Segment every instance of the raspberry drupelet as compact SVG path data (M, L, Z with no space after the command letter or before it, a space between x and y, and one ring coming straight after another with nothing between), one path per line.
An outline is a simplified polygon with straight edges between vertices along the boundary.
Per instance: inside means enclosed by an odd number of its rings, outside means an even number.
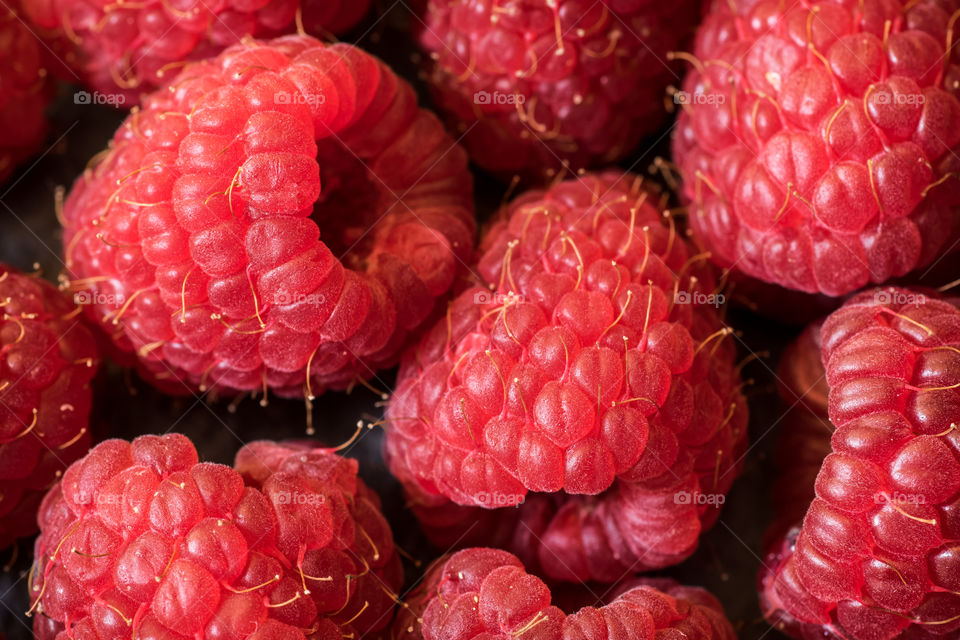
M342 388L392 362L409 335L429 317L471 254L473 242L472 185L464 151L449 138L436 118L418 107L412 88L377 59L349 45L325 45L309 37L293 36L233 46L215 59L190 66L170 86L150 96L121 126L107 150L76 182L63 210L65 257L73 290L85 289L95 303L86 308L122 351L135 353L146 376L171 391L218 386L227 392L269 389L285 396L311 396L332 385Z
M518 558L504 551L488 548L470 548L441 559L428 572L422 584L411 597L394 624L392 636L398 640L468 640L480 637L491 640L588 640L647 640L674 638L705 640L734 640L736 636L719 602L702 588L681 586L670 580L629 583L608 605L584 607L569 615L551 604L551 594L546 584L527 572Z
M250 443L238 452L234 468L200 461L191 442L180 434L141 437L131 441L107 440L73 465L45 498L39 516L41 530L30 585L37 637L41 640L100 640L129 637L174 640L305 640L352 638L382 629L392 621L396 590L402 582L400 562L394 551L391 530L380 512L379 498L357 477L357 462L307 444Z
M0 548L6 547L17 538L30 535L37 530L36 513L45 493L69 465L87 452L91 443L89 421L92 398L91 382L97 371L100 359L93 336L76 307L51 284L35 276L23 274L0 263Z
M820 334L822 359L829 388L829 417L836 429L831 440L832 452L826 457L815 481L815 495L799 530L794 530L768 557L761 579L761 601L767 620L797 638L842 638L851 640L954 638L960 630L960 435L956 423L960 402L960 312L957 299L938 299L918 290L888 288L860 293L825 321Z
M611 172L592 174L523 194L501 211L482 244L477 271L490 288L470 288L451 304L445 317L403 357L395 393L386 412L388 462L408 492L428 536L439 541L478 518L487 523L480 536L515 530L519 540L509 548L554 579L617 581L624 573L680 562L695 549L700 532L714 522L724 495L738 472L745 446L747 411L734 361L734 343L710 301L715 282L703 255L694 255L640 177ZM519 515L529 521L525 528L503 523ZM522 509L499 509L522 503Z
M272 38L298 30L317 36L345 31L361 20L370 6L369 0L221 0L212 3L199 0L149 0L134 2L105 2L97 0L29 0L24 8L32 23L50 37L69 42L63 58L91 88L111 97L111 104L129 108L138 103L141 96L169 82L186 64L214 56L245 37Z
M436 103L458 133L462 133L472 160L485 169L507 176L517 174L534 181L553 174L565 161L574 169L613 163L631 152L643 136L654 132L665 119L664 96L668 84L680 82L679 68L670 61L668 53L683 45L693 31L699 12L700 0L657 2L647 0L518 2L513 0L430 0L420 38L425 53L426 71Z
M953 47L960 2L877 0L812 1L788 6L773 0L715 0L697 35L684 90L691 99L683 108L673 140L674 156L684 178L683 194L690 205L690 222L699 242L721 264L774 284L802 291L838 296L909 273L957 247L960 161L954 150L960 142L960 76Z

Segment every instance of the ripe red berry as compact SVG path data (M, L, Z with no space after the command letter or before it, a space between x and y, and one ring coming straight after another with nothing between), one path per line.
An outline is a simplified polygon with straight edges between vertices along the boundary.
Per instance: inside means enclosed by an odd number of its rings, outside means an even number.
M955 422L960 404L960 315L956 299L941 300L917 290L887 288L861 293L825 321L821 331L821 352L829 388L829 416L836 429L832 437L832 452L826 457L815 481L816 494L798 531L789 536L769 557L761 583L761 597L767 618L798 638L835 637L856 640L956 637L960 630L960 564L960 433Z
M569 615L551 604L551 592L541 580L527 572L518 558L506 552L489 548L471 548L449 556L433 566L394 623L392 637L402 640L467 640L481 637L487 640L510 640L521 637L527 640L593 640L616 639L647 640L677 638L708 640L733 640L736 636L719 602L704 589L681 586L670 580L634 581L603 606L587 606Z
M235 390L271 389L282 395L311 395L330 385L342 387L392 361L406 339L433 311L436 299L444 296L473 248L472 185L464 152L446 135L437 119L417 106L412 88L377 59L347 44L327 46L309 37L290 36L267 42L248 42L228 49L216 59L188 67L171 86L152 95L126 120L97 164L77 179L65 207L65 256L75 287L89 292L89 312L123 350L136 353L148 377L174 391L187 385Z
M0 549L37 530L36 513L44 494L70 463L84 455L90 447L91 437L88 424L92 395L90 385L99 365L99 356L92 334L75 308L53 285L36 277L22 274L0 263Z
M41 532L35 548L36 563L30 579L31 598L38 612L35 633L42 640L137 638L213 640L223 638L266 640L351 637L381 629L391 622L396 588L402 583L400 564L378 498L357 476L357 462L305 444L251 443L239 451L234 468L199 461L192 443L180 434L144 436L131 441L107 440L71 467L44 500L39 517Z
M960 202L959 159L952 150L960 141L960 77L949 53L953 44L951 8L931 0L912 2L876 0L837 3L820 1L790 6L771 0L715 0L697 35L691 70L684 83L686 102L674 139L674 156L684 176L684 195L691 204L690 223L699 240L720 264L789 288L836 296L913 271L953 248L952 234L957 231L955 207Z
M700 8L697 0L664 3L639 0L594 3L583 0L559 0L542 3L431 0L420 39L427 56L427 71L437 104L462 135L472 159L480 166L494 172L540 178L558 169L564 160L576 168L612 163L630 153L643 136L652 133L665 120L664 96L667 85L679 79L678 71L668 57L691 33Z
M245 37L269 38L292 32L298 28L317 36L345 31L357 23L366 13L370 5L369 0L221 0L214 2L195 0L150 0L134 2L91 2L87 0L29 0L24 7L33 24L51 36L71 41L66 56L67 61L92 89L97 90L115 106L130 107L139 102L140 96L171 81L185 64L214 56Z
M45 50L37 38L23 22L19 0L0 5L0 58L3 62L0 66L0 132L0 184L7 179L18 164L38 150L43 142L48 126L44 112L52 96L52 84L47 76Z
M529 191L504 209L483 242L477 271L490 288L470 288L452 303L446 316L404 357L387 414L386 452L392 469L405 485L429 535L444 535L444 526L456 526L449 503L491 509L520 504L538 514L531 541L516 551L536 557L552 578L615 581L627 570L665 566L680 561L694 551L700 531L711 525L736 474L745 445L747 414L729 332L716 313L713 276L674 228L639 177L610 172L562 182L545 191Z

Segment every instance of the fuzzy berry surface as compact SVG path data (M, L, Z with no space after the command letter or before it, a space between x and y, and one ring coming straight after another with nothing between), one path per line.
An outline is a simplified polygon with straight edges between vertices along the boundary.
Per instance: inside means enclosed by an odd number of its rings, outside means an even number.
M0 183L5 182L18 164L39 150L44 140L48 127L45 110L52 97L52 84L48 77L45 49L23 20L20 1L6 1L0 8L0 59L3 63L0 67L0 131L4 132L0 138Z
M788 6L772 0L715 1L698 31L690 71L683 86L690 103L684 106L673 141L674 158L684 177L683 194L691 209L690 222L699 242L721 264L774 284L806 292L842 296L870 283L879 284L928 264L942 253L953 250L958 224L954 207L960 202L959 161L954 151L960 140L960 70L954 61L952 24L960 7L956 2L867 0L815 1Z
M37 530L36 513L45 493L57 480L69 464L86 454L91 444L91 435L88 423L92 399L91 382L97 371L100 359L92 333L74 305L51 284L35 276L24 274L0 263L0 548L5 548L17 538L32 534Z
M393 361L407 339L433 312L473 250L472 181L464 153L445 132L437 119L417 106L412 88L375 57L346 44L325 45L309 37L290 36L266 42L250 42L232 47L215 59L188 67L171 86L152 95L122 125L99 160L76 181L64 208L64 251L72 288L87 297L86 309L120 350L136 356L146 377L172 392L217 386L227 392L267 389L285 396L311 396L332 385L341 388Z
M125 638L275 640L323 640L355 637L384 628L393 618L393 593L403 581L389 526L381 513L379 500L357 476L357 462L307 444L250 443L238 452L234 467L200 462L192 443L185 436L173 434L103 442L70 468L44 500L39 516L40 528L30 586L35 618L35 634L41 640L101 640Z
M527 552L539 557L545 572L555 579L616 581L626 571L673 564L693 552L700 532L712 523L737 472L745 445L747 410L734 364L735 346L713 305L706 304L714 290L713 276L703 255L695 255L639 176L609 172L562 182L546 190L529 190L503 209L482 243L476 273L491 286L468 289L449 306L447 314L403 359L395 392L386 412L386 455L392 470L404 484L429 535L441 535L447 514L468 508L495 509L524 503L524 508L544 508ZM468 512L452 522L472 523Z
M680 82L679 69L669 59L668 53L680 47L692 33L700 6L699 0L682 0L666 3L645 0L520 2L510 0L430 0L420 38L425 53L426 70L437 105L464 140L473 161L485 169L508 176L516 174L532 180L541 179L557 170L565 160L574 169L611 163L630 153L643 136L654 132L665 119L664 95L668 84Z
M939 299L918 290L887 288L860 293L826 320L820 332L821 354L829 387L828 416L835 427L829 452L815 480L816 496L808 508L801 528L790 535L767 558L768 571L761 576L761 602L769 621L796 638L844 638L851 640L954 638L960 633L960 437L956 423L960 401L960 313L956 299Z
M606 605L584 607L569 615L551 603L551 593L547 585L526 570L518 558L504 551L488 548L470 548L442 559L428 572L422 585L412 596L394 624L393 637L399 640L469 640L480 637L491 640L509 640L520 637L531 640L649 640L659 639L733 640L736 636L719 602L704 589L682 586L667 579L629 585Z
M186 64L215 56L244 37L270 38L300 30L316 36L343 32L358 23L369 10L370 0L217 0L213 2L198 0L150 0L134 2L105 2L98 0L29 0L23 7L34 28L51 40L68 46L61 48L65 62L111 105L129 108L140 102L141 96L169 82Z

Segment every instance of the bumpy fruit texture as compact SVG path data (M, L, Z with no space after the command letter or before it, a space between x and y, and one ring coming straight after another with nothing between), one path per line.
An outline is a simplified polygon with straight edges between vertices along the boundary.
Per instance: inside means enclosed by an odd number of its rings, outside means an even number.
M334 639L354 637L384 628L392 620L393 594L402 582L400 563L377 497L357 476L357 462L305 444L251 443L239 451L234 468L199 461L191 441L179 434L140 437L131 442L109 439L73 465L45 499L39 515L41 534L37 541L29 589L37 612L34 632L40 640L101 640L125 638L273 640Z
M684 107L674 138L674 156L684 176L683 196L691 203L691 225L699 240L720 264L789 288L837 296L905 274L951 249L958 226L953 207L960 203L959 160L953 149L960 141L960 74L951 51L956 2L867 0L819 1L789 6L773 0L715 0L697 35L692 68L683 85L690 102Z
M0 549L37 530L36 513L44 494L70 464L85 454L92 443L88 422L92 395L90 385L99 365L99 357L93 337L76 308L53 285L34 276L24 275L0 263Z
M24 23L21 14L19 1L8 1L0 6L0 64L0 148L0 183L4 182L11 174L17 165L40 148L48 127L44 112L52 96L52 83L49 81L43 45Z
M473 248L472 181L466 167L466 154L448 137L434 116L417 107L413 89L376 58L345 44L327 46L309 37L291 36L267 42L250 42L230 48L216 59L188 67L171 86L150 96L122 125L101 160L77 180L65 206L65 255L74 285L89 300L88 311L124 351L135 352L147 377L173 391L217 385L228 390L271 389L283 395L311 395L330 385L342 387L392 361L406 339L434 310L436 299L444 296Z
M668 58L668 52L676 50L692 32L699 13L700 0L657 2L646 0L621 0L595 3L584 0L559 0L547 3L506 0L430 0L420 38L436 103L463 138L474 162L488 170L507 175L518 174L535 180L551 174L566 160L574 169L614 162L629 153L643 136L656 130L665 117L664 98L667 85L678 80L678 70Z
M100 0L28 0L24 9L34 26L44 31L47 37L69 41L71 45L66 51L66 62L94 89L111 98L109 104L129 108L138 103L141 96L171 81L185 64L214 56L245 37L272 38L300 29L317 36L348 30L364 16L370 5L369 0L220 0L213 2L198 0L150 0L134 2L104 2Z
M809 506L801 529L786 538L765 562L769 570L761 578L761 598L767 619L797 638L844 638L848 640L956 638L960 630L960 434L956 424L960 400L960 311L955 300L940 300L915 290L889 288L861 293L825 321L821 331L821 353L829 389L829 416L836 429L832 437L832 451L825 459L815 482L816 497Z
M680 586L669 579L631 584L609 603L602 606L588 606L568 615L551 603L551 594L546 584L526 571L519 559L504 551L488 548L470 548L443 559L431 569L394 624L392 637L402 640L512 640L519 637L530 640L643 640L682 638L702 640L734 640L736 636L719 602L702 588Z
M474 518L466 507L481 508L480 519L515 518L516 509L499 510L502 516L482 515L482 510L526 503L521 511L539 519L529 525L535 535L517 551L538 558L546 574L558 579L616 581L626 572L679 562L694 550L700 532L717 518L719 501L737 474L745 445L747 412L734 363L734 345L711 302L715 283L702 255L695 257L637 176L611 172L561 182L545 191L528 191L502 210L483 242L477 271L490 288L469 288L450 305L446 316L403 358L395 393L387 410L386 452L391 468L407 488L429 535L443 536Z

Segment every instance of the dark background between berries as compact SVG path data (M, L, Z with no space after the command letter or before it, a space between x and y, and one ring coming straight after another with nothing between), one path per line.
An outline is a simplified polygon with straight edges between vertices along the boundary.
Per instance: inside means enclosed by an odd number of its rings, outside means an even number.
M727 322L739 332L736 338L742 357L763 353L763 357L746 365L743 376L756 381L749 387L751 447L744 462L744 471L728 496L719 522L703 537L695 555L682 564L664 572L686 584L703 586L716 595L722 602L741 640L779 640L786 638L763 622L756 598L756 579L761 562L763 534L772 516L769 488L776 473L771 456L784 409L777 397L774 370L781 348L796 336L799 328L780 325L741 311L731 310ZM111 365L98 377L93 427L97 438L118 437L129 439L146 433L184 432L196 444L201 460L232 464L234 454L245 442L263 439L305 438L306 411L303 403L273 398L266 407L247 397L231 411L230 401L210 396L169 397L159 393L129 373ZM0 260L30 272L37 266L48 279L55 280L62 269L60 233L54 210L54 189L59 185L69 186L94 154L104 147L124 115L107 107L74 104L73 89L65 86L51 110L53 125L44 156L26 164L7 184L0 186ZM441 551L431 549L422 539L412 514L406 509L399 484L391 477L381 458L382 430L365 431L344 453L359 460L361 476L380 494L398 544L426 565ZM417 87L425 104L429 104L417 73L416 54L405 27L412 15L403 2L385 3L370 20L346 40L380 56ZM350 394L328 393L313 403L317 439L335 446L352 436L357 420L376 421L383 415L379 396L360 386ZM9 640L30 638L26 576L32 560L32 540L24 540L16 551L0 558L0 628ZM645 141L621 167L646 175L656 156L668 156L670 125ZM507 186L475 171L479 219L488 217L502 200ZM405 561L406 588L412 588L422 575L422 569ZM395 372L382 372L371 384L389 392ZM586 597L602 597L608 589L600 584L581 588Z

